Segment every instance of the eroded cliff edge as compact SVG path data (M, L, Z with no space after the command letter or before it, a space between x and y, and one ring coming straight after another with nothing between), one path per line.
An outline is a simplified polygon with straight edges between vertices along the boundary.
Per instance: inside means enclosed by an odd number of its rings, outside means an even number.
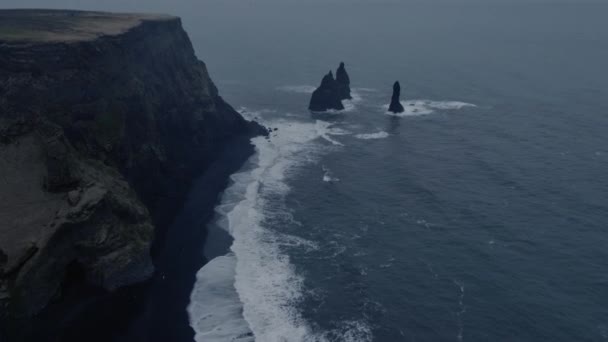
M249 144L248 137L265 132L259 125L246 121L220 97L203 62L199 61L178 17L134 15L62 11L0 11L0 313L27 317L38 312L59 295L70 269L84 274L87 282L110 290L146 279L153 273L150 250L153 239L170 220L182 201L192 180L206 169L228 144Z

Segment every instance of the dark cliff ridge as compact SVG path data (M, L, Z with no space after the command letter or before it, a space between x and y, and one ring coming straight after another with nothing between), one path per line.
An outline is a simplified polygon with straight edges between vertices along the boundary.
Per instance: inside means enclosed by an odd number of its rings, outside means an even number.
M316 112L321 112L329 110L343 110L344 107L341 101L340 90L339 84L334 78L332 71L328 71L330 72L324 76L319 87L312 94L309 106L309 110Z
M336 80L338 84L338 88L339 94L341 100L348 100L352 99L350 85L350 79L348 74L345 68L344 62L341 62L336 72Z
M400 95L401 91L400 82L396 81L393 86L393 93L391 98L391 102L389 106L389 111L393 113L400 113L404 112L404 108L400 102Z
M0 185L0 316L28 316L38 313L59 296L70 281L70 274L79 273L87 284L111 290L150 278L154 270L150 252L155 233L160 246L166 227L179 208L194 178L205 172L227 146L250 151L238 154L242 164L253 151L248 138L266 132L261 126L247 121L220 97L203 63L196 58L192 45L178 18L166 16L128 15L67 11L33 11L0 11L0 175L3 180Z

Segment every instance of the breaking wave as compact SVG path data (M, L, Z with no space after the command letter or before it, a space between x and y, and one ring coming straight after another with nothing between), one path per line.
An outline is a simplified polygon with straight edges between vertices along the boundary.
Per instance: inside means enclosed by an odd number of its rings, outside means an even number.
M351 90L351 95L352 99L343 101L343 104L345 108L344 110L345 112L349 112L355 110L357 105L358 104L363 101L361 94L354 90Z
M307 94L312 94L316 88L316 87L308 85L292 85L290 86L283 86L276 88L276 89L281 91L294 93Z
M390 134L384 131L380 131L380 132L373 133L359 134L355 135L356 138L365 140L374 139L380 139L387 138L389 135Z
M454 101L440 101L418 100L406 100L401 102L404 108L404 113L394 113L388 112L388 105L381 106L388 115L401 116L413 116L426 115L431 114L439 110L458 110L467 107L476 107L476 105L464 102Z
M348 100L343 100L342 102L344 109L340 110L331 109L323 112L319 112L317 113L335 114L339 114L348 113L353 111L356 110L358 104L363 101L363 99L361 95L357 91L351 90L351 96L352 98Z
M322 168L324 175L323 173L323 178L322 178L324 182L338 182L339 180L339 178L333 177L333 175L331 171L329 169L324 166Z
M187 309L190 319L190 323L195 332L195 342L222 342L230 340L236 342L254 342L252 333L242 315L243 306L234 287L236 260L233 254L217 257L209 262L196 273L196 284L190 296L190 303Z
M221 224L234 238L231 248L233 255L208 264L200 270L192 294L192 302L188 309L192 326L195 330L198 341L211 341L222 332L223 340L273 342L371 341L371 333L365 322L345 322L338 331L316 332L301 315L298 308L304 297L303 278L294 268L288 255L282 252L284 246L300 246L307 249L316 247L312 242L282 233L274 228L289 225L300 225L289 214L283 200L290 189L287 181L303 164L316 162L323 153L342 145L331 136L344 133L332 128L330 123L318 120L314 123L282 120L262 122L269 127L277 127L270 138L258 137L251 140L257 150L245 170L232 176L232 184L224 193L221 204L216 208ZM206 279L206 275L223 278L215 281ZM228 290L232 282L234 293ZM227 271L229 267L234 267L233 272ZM242 325L243 321L247 323L247 329ZM224 296L214 300L213 296ZM258 114L250 113L245 116Z

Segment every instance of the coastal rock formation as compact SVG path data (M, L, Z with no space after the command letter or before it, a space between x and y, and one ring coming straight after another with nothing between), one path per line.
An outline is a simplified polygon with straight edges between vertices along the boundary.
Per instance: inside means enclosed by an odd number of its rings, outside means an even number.
M401 89L400 85L398 81L396 81L393 86L393 92L390 105L389 106L389 111L393 113L400 113L404 112L404 108L400 102L400 95Z
M313 93L309 105L309 110L316 112L320 112L330 110L343 110L344 107L341 101L340 88L338 82L334 78L332 71L329 71L329 73L323 77L321 84Z
M348 74L346 71L344 62L341 62L336 72L336 79L338 86L339 95L341 100L348 100L352 99L351 94L350 83L350 79Z
M154 270L150 255L154 235L162 239L163 230L179 208L193 179L205 171L227 145L250 149L249 137L267 132L261 126L247 121L219 96L204 63L197 59L190 41L178 18L167 16L133 15L64 11L28 11L4 10L0 13L0 315L29 316L40 312L53 298L57 298L73 272L82 274L87 283L110 290L148 278Z

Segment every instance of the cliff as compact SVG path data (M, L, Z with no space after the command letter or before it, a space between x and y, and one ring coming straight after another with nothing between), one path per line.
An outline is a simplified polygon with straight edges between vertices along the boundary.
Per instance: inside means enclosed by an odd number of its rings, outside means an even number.
M73 274L82 274L87 283L109 290L148 279L154 270L150 252L154 236L162 242L163 230L178 209L193 179L206 170L228 144L249 147L249 137L265 132L261 126L245 120L219 96L204 63L197 59L189 39L178 18L167 16L36 10L22 11L0 11L0 316L29 316L40 312L52 300L59 297Z

